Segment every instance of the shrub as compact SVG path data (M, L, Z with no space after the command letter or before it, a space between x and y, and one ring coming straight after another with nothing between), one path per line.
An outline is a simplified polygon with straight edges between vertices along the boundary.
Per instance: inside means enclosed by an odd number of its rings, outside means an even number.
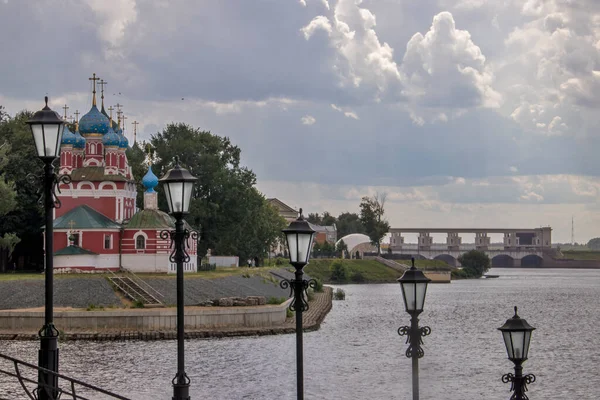
M314 298L314 291L311 289L310 288L307 292L307 299L308 301L312 301Z
M281 304L287 300L287 298L283 297L269 297L267 300L267 304L272 304L277 305Z
M320 280L316 279L315 278L314 291L317 292L323 292L323 284Z
M348 269L344 263L340 260L336 260L331 264L330 269L331 274L330 277L332 281L343 283L348 281Z
M133 303L132 308L143 308L145 307L143 301L139 300L135 300Z
M351 281L357 283L361 283L365 282L365 278L361 272L359 271L357 271L353 273L350 278Z
M345 291L339 288L334 292L333 297L333 299L336 300L345 300Z
M466 271L467 277L480 277L486 272L490 269L490 260L488 256L484 252L476 250L472 250L466 253L465 253L458 258L458 260L462 266L464 271Z
M211 271L216 270L216 263L212 264L207 263L203 263L198 267L198 271Z
M289 308L286 308L286 318L291 318L295 315L294 314Z

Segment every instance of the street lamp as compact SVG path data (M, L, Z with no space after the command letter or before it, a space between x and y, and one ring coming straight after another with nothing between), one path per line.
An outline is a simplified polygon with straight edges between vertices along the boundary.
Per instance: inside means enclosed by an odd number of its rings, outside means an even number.
M532 331L536 329L529 325L525 319L520 318L517 314L517 307L514 306L515 314L512 318L508 319L502 327L498 328L502 333L507 352L508 358L515 364L515 374L510 373L503 375L502 380L505 383L511 382L511 389L514 393L509 400L528 400L528 396L524 393L528 390L527 385L533 383L536 379L535 375L531 374L523 376L522 371L522 364L527 360Z
M53 209L61 206L53 191L59 182L68 183L71 178L67 176L57 177L52 164L59 155L64 126L64 122L59 115L48 107L48 99L46 95L44 108L34 114L32 118L28 121L32 134L38 156L44 163L44 193L45 225L45 323L38 333L41 342L38 357L38 366L52 372L39 371L37 392L39 400L52 400L57 398L58 392L58 374L59 360L58 339L59 333L53 323Z
M402 277L398 279L402 289L402 293L406 311L411 317L411 327L403 326L398 329L399 336L407 336L406 344L409 344L405 354L407 358L412 358L412 372L413 400L419 400L418 359L424 357L424 352L421 346L423 343L422 338L432 333L430 327L418 327L418 316L423 310L428 283L432 280L426 278L422 271L416 269L414 257L412 259L412 266L409 270L405 271Z
M185 372L184 353L184 291L183 264L190 261L190 257L186 250L186 243L189 238L197 240L197 232L191 232L184 228L183 216L188 213L193 187L196 180L186 169L180 167L178 157L175 157L175 167L167 172L159 181L162 183L167 200L170 213L176 220L174 231L168 230L161 231L160 236L163 240L170 239L174 249L169 258L170 262L176 263L177 316L177 372L172 381L173 387L173 400L190 400L189 392L190 380Z
M279 285L284 289L290 289L290 298L293 294L293 299L288 308L296 314L296 347L297 381L297 399L300 400L304 399L303 378L303 342L302 313L308 310L309 306L305 296L309 287L314 288L316 283L314 280L307 280L303 279L303 268L308 264L315 232L304 218L300 208L297 220L291 222L289 226L282 230L286 238L288 251L290 262L295 268L295 279L291 280L282 280Z

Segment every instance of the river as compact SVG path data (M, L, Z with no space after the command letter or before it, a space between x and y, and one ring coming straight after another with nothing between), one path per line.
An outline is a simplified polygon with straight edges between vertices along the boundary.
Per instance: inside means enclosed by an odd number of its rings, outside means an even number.
M509 385L501 382L502 374L513 371L512 364L507 358L500 332L496 329L513 315L513 306L519 306L519 314L537 329L533 333L528 361L524 365L524 373L534 373L538 380L529 387L529 399L600 399L600 270L500 269L494 269L489 273L501 275L496 279L467 280L429 286L421 324L431 326L432 334L424 339L425 356L420 361L421 400L506 399L510 398ZM397 335L397 327L409 324L409 316L404 312L399 284L345 285L346 300L335 302L321 329L304 335L305 399L363 399L374 400L411 398L411 362L405 356L404 338ZM295 399L295 335L274 336L198 340L186 341L186 368L191 381L191 399ZM170 399L172 392L170 384L176 368L176 348L174 340L149 342L61 342L61 372L136 399ZM0 342L0 352L36 363L38 342ZM0 377L0 398L24 399L6 379Z

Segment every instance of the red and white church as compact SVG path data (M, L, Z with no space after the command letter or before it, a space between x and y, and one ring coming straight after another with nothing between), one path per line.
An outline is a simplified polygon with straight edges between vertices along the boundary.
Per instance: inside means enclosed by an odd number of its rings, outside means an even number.
M154 174L149 162L148 171L142 180L145 189L143 210L136 210L136 184L125 153L130 145L121 128L121 117L116 124L104 109L104 98L102 94L102 108L98 110L96 100L95 80L93 80L92 107L75 125L75 132L71 132L65 125L61 146L59 174L70 174L71 184L60 184L60 191L57 195L62 207L54 209L54 268L59 272L79 271L94 272L125 269L135 272L172 273L176 271L175 264L170 262L171 244L169 239L160 239L160 231L174 229L174 219L158 209L157 194L154 189L158 184L158 179ZM197 244L191 240L188 244L189 262L184 265L184 272L196 272Z

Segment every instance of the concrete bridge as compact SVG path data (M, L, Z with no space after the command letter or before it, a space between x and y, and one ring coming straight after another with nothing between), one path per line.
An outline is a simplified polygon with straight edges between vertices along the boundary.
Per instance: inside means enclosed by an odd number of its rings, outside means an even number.
M551 227L546 227L527 229L473 228L394 228L390 229L390 247L393 255L413 256L417 258L437 259L442 260L453 266L459 266L458 258L463 254L471 250L480 250L487 254L490 258L494 267L524 267L543 266L544 251L549 251L551 247ZM418 244L413 244L404 243L403 233L418 233ZM503 243L499 245L491 244L489 233L503 233ZM445 233L447 236L445 244L433 243L432 233ZM464 234L473 234L475 240L471 243L462 243Z

